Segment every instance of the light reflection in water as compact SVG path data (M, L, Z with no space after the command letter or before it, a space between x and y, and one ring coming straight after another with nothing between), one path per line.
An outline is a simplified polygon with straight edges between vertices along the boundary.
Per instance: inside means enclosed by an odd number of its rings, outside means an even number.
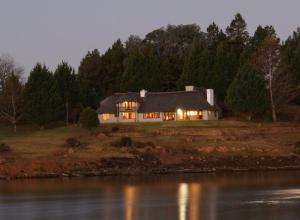
M189 196L190 194L189 202L190 206L189 210L190 220L200 220L199 210L200 210L201 191L201 185L196 183L191 183L189 187L189 192L190 190Z
M124 190L125 208L125 220L133 220L135 219L134 216L135 213L134 212L136 208L138 196L138 192L137 187L133 186L126 186Z
M188 202L188 184L184 183L180 183L182 184L179 184L178 193L178 197L179 215L179 220L186 220L187 212L186 214Z

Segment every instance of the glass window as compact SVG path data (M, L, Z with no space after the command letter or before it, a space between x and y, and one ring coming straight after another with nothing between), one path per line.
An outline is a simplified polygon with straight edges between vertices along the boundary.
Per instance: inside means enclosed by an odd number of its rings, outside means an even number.
M158 112L155 112L151 113L144 113L143 116L144 120L145 119L160 118L160 113Z
M121 113L122 119L126 120L131 119L135 119L136 117L136 116L135 112L123 112Z
M110 115L106 113L104 114L102 114L102 119L105 120L109 120Z

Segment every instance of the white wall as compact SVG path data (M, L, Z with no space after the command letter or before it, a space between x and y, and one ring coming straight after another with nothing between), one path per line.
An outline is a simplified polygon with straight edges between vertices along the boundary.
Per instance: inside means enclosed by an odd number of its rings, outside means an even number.
M218 120L218 111L211 111L203 110L203 120Z

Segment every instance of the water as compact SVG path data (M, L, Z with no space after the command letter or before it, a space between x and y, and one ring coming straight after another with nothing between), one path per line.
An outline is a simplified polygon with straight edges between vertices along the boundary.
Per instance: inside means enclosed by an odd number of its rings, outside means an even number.
M201 174L135 177L107 177L87 179L28 180L0 181L0 219L10 220L19 219L39 219L46 220L69 219L73 220L82 219L119 220L166 220L227 219L231 220L240 219L277 219L300 220L300 172L268 172L266 173L217 174Z

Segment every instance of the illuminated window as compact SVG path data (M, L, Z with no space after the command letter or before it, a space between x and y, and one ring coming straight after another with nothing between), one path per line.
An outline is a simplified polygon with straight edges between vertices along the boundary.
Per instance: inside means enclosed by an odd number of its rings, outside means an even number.
M151 113L144 113L143 116L144 119L147 119L160 118L160 113L158 112L155 112Z
M127 120L131 119L135 119L136 117L136 116L135 112L122 112L121 115L122 119Z
M105 113L106 114L102 114L102 119L105 120L109 120L109 114Z
M164 117L164 120L168 121L169 120L175 120L175 112L165 112L163 113Z
M135 102L129 101L125 101L121 103L120 106L121 107L127 109L132 109L136 107L137 105L137 103Z

